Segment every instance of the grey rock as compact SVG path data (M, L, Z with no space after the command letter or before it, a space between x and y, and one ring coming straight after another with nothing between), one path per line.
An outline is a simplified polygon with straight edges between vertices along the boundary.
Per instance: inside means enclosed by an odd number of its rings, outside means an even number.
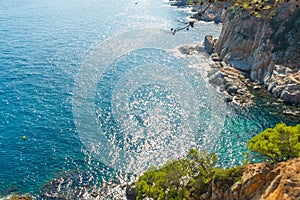
M128 184L126 187L126 196L127 200L135 200L137 196L137 190L135 184L136 183L130 183L132 184Z
M228 63L233 66L235 68L239 70L246 71L250 71L252 67L246 63L242 61L233 60Z
M232 97L230 95L226 95L224 99L224 101L228 103L232 102Z
M291 93L287 90L286 89L281 93L280 97L283 101L297 104L300 104L300 91L296 91L292 93Z
M271 91L275 89L273 88L276 88L278 84L277 82L272 82L268 85L267 89L269 92L273 92Z
M224 79L223 81L224 75L225 74L223 74L219 71L218 71L212 75L209 79L209 82L217 86L221 86L224 85Z
M274 87L271 92L277 97L280 97L281 94L285 88L285 86L283 85L279 85L281 86Z
M300 92L300 84L295 84L297 83L293 84L288 84L286 87L287 91L291 93L298 92Z
M204 47L208 54L212 54L214 50L215 46L215 43L212 36L210 35L206 35L204 41Z
M92 197L96 198L99 194L97 191L93 191L91 194Z
M252 87L254 88L252 89L256 90L260 90L262 87L260 85L256 85Z
M246 94L247 91L243 88L244 89L239 89L237 90L237 94L242 95Z
M254 97L248 89L246 84L242 81L246 80L244 75L239 71L229 66L224 62L224 63L220 62L216 62L214 63L219 63L220 65L224 65L224 67L221 66L217 68L213 68L212 70L208 72L209 83L214 84L212 85L217 86L218 91L222 93L224 96L224 101L228 103L234 103L240 106L246 107L247 106L251 106L253 102Z
M238 90L238 87L236 86L232 86L228 88L227 91L230 95L236 95Z
M289 109L288 109L284 111L283 110L283 114L287 115L296 116L300 116L300 111L293 111Z

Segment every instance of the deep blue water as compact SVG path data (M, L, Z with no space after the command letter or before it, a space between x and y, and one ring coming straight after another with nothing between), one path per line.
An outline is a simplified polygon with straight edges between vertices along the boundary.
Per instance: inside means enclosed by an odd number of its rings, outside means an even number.
M70 187L83 187L101 184L102 178L107 179L112 175L111 170L95 157L83 143L74 120L74 91L76 76L93 51L106 40L121 33L146 28L168 30L172 27L180 26L176 19L184 19L188 14L182 10L171 9L167 3L159 0L114 1L92 0L57 0L47 1L25 0L21 2L16 0L0 1L0 197L13 193L27 193L35 195L51 190L52 181L61 177L70 182ZM194 69L181 68L186 64L185 59L176 57L161 49L145 48L124 55L111 63L98 83L95 101L95 119L110 142L114 143L121 148L133 143L146 145L145 138L149 137L151 142L158 134L166 140L156 142L159 147L170 144L177 131L195 131L196 145L201 148L210 143L210 149L217 152L222 161L221 166L231 166L241 163L246 141L257 133L280 122L291 124L298 123L277 114L275 107L263 107L244 110L224 105L220 121L215 118L219 111L215 105L219 103L206 88L202 78ZM135 117L132 121L124 119L118 121L113 119L112 113L120 110L110 105L115 93L120 92L117 87L124 88L118 82L127 80L130 71L138 72L138 67L150 68L151 64L159 66L153 70L166 68L170 71L159 71L154 75L159 78L172 77L172 70L176 70L182 78L165 87L165 82L159 82L154 76L151 80L144 77L149 83L136 88L129 100L129 116ZM194 87L199 104L198 116L186 116L184 108L191 113L195 110L188 105L177 103L176 98L189 99L179 81L186 80ZM206 34L218 35L222 26L209 23L199 23L195 30L185 33L189 41L201 42ZM217 135L216 141L209 141L209 136L204 138L205 134ZM200 127L191 123L193 117L199 118ZM182 127L177 125L186 121L190 125ZM119 121L126 124L120 128L116 125ZM179 94L171 94L176 87ZM138 163L142 160L137 158L138 162L133 159L132 163ZM148 144L149 151L155 147ZM134 139L132 131L139 137ZM135 150L139 150L139 145L135 145ZM200 66L208 63L199 63ZM142 71L140 76L147 71ZM125 140L128 135L129 141ZM26 140L21 139L26 136Z

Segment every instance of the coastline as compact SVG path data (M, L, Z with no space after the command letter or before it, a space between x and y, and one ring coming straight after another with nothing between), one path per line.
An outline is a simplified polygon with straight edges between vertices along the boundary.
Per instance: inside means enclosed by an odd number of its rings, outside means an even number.
M254 93L254 100L252 101L258 102L262 102L261 105L265 105L269 107L272 107L274 110L280 106L284 107L285 105L287 109L283 110L287 115L291 115L291 119L297 120L299 115L295 115L294 108L296 109L299 107L291 105L287 105L283 103L284 102L271 98L273 96L269 96L266 100L266 95L270 95L264 88L261 84L255 84L250 87L250 92ZM101 199L100 195L101 193L105 193L108 189L111 189L109 185L113 185L114 186L112 187L118 191L122 190L122 195L126 194L124 193L127 187L125 183L119 184L110 183L105 186L102 186L98 191L98 189L93 191L86 194L85 198ZM193 46L187 46L179 47L178 51L176 50L179 53L186 54L183 56L198 56L207 53L204 51L205 45L202 45L196 44ZM206 67L204 68L199 69L201 73L203 73L206 81L209 82L209 77L206 75L209 75L209 71L213 69L218 67L214 66L212 69L210 65L216 65L214 64L219 63L223 62L219 60L215 62L214 60L215 58L211 59L207 54L207 59L203 59L208 62L210 63L204 66ZM20 200L27 200L26 198L22 199L24 197L20 197ZM241 79L239 74L237 78ZM6 200L7 196L2 199ZM253 87L258 86L256 89ZM193 67L197 68L197 66L193 66ZM293 112L288 112L290 110ZM8 197L12 197L11 195Z

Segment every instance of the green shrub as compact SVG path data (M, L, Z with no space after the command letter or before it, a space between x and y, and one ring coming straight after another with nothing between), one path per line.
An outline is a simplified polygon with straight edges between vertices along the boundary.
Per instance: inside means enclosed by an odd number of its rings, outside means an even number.
M249 140L247 145L250 150L258 153L262 155L270 158L275 161L280 161L296 157L300 157L300 123L296 126L287 126L284 124L277 124L274 129L270 128L263 131L256 136Z
M214 166L218 160L217 156L215 154L206 152L200 152L195 149L191 149L188 154L187 158L183 158L178 160L168 162L160 167L152 167L141 176L139 178L136 184L138 194L137 199L143 199L147 197L155 199L172 199L176 200L193 199L199 199L202 194L210 191L211 185L213 183L222 183L226 190L233 186L236 182L241 181L244 167L240 166L227 169L214 168ZM248 141L248 148L253 151L257 152L262 155L270 157L273 161L279 161L300 156L300 123L296 126L287 126L284 124L278 124L274 129L270 128L262 132Z
M241 177L243 173L243 167L241 166L236 166L238 167L234 167L227 169L214 168L213 173L213 182L221 182L226 183L229 187L233 185L235 183L239 181L241 181Z
M141 199L148 197L155 199L176 199L180 200L193 198L195 199L199 199L200 195L208 191L212 178L215 180L223 180L230 184L241 177L241 167L233 168L228 170L222 169L218 169L213 167L218 160L216 154L205 152L200 152L195 149L191 149L188 154L187 158L182 159L169 162L160 167L152 167L141 176L139 178L136 184L138 193L137 199Z
M187 179L189 174L191 170L190 166L190 161L187 159L182 159L170 162L169 162L161 167L152 168L144 173L143 175L139 177L137 184L136 183L138 194L137 199L143 199L144 197L148 197L156 199L188 199L190 194L188 190L184 186L185 179Z

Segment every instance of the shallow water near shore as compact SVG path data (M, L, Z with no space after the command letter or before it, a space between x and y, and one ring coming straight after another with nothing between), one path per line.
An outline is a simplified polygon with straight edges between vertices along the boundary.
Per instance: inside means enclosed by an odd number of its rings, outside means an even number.
M185 20L188 15L184 10L171 9L166 2L145 0L137 1L119 2L70 0L42 2L33 0L19 1L0 1L0 165L0 198L13 193L28 194L36 196L41 199L48 199L59 196L71 199L82 197L84 193L93 191L105 181L120 182L119 177L126 179L126 175L122 172L114 172L113 165L109 165L97 157L101 152L95 153L83 143L78 126L74 121L74 90L78 73L91 54L107 40L123 33L146 28L163 30L167 32L173 27L183 26L176 19ZM98 80L95 97L95 120L110 142L122 149L129 145L131 151L145 151L146 146L149 153L175 141L186 139L187 132L193 139L194 145L201 149L208 149L216 152L220 159L220 166L228 167L242 163L247 140L259 132L280 122L285 122L291 125L298 123L297 119L290 119L272 112L277 109L261 105L247 109L241 109L234 106L220 105L221 98L213 93L206 84L201 74L208 64L208 56L203 52L200 56L198 66L189 66L189 59L175 55L167 49L148 48L144 47L127 53L110 63L102 78ZM166 69L170 71L157 71L156 75L147 85L139 84L128 99L128 110L120 110L110 102L118 102L116 98L123 94L121 90L127 82L131 72L143 74L151 72L151 63L158 67L153 70ZM215 38L220 33L221 25L200 22L194 29L182 33L196 44L203 40L205 35L212 34ZM189 86L193 89L198 103L195 109L185 102L193 102L194 95L187 101L189 93L183 90ZM129 121L111 115L128 111ZM221 119L213 118L221 111L213 106L222 108ZM143 159L132 159L131 163L143 163ZM219 136L213 141L209 141L209 134ZM173 77L174 68L178 74L172 81L166 78ZM186 117L196 109L198 116ZM181 156L187 149L183 149L182 154L169 156L174 159ZM145 134L151 142L143 140ZM125 124L122 130L117 123ZM198 124L190 125L196 118ZM158 82L159 78L165 78L164 82ZM189 84L181 84L184 79ZM167 80L174 84L166 85ZM176 137L183 132L182 138ZM156 140L158 136L165 140ZM138 71L140 66L145 71ZM133 143L138 144L131 149ZM86 118L83 112L82 119Z

